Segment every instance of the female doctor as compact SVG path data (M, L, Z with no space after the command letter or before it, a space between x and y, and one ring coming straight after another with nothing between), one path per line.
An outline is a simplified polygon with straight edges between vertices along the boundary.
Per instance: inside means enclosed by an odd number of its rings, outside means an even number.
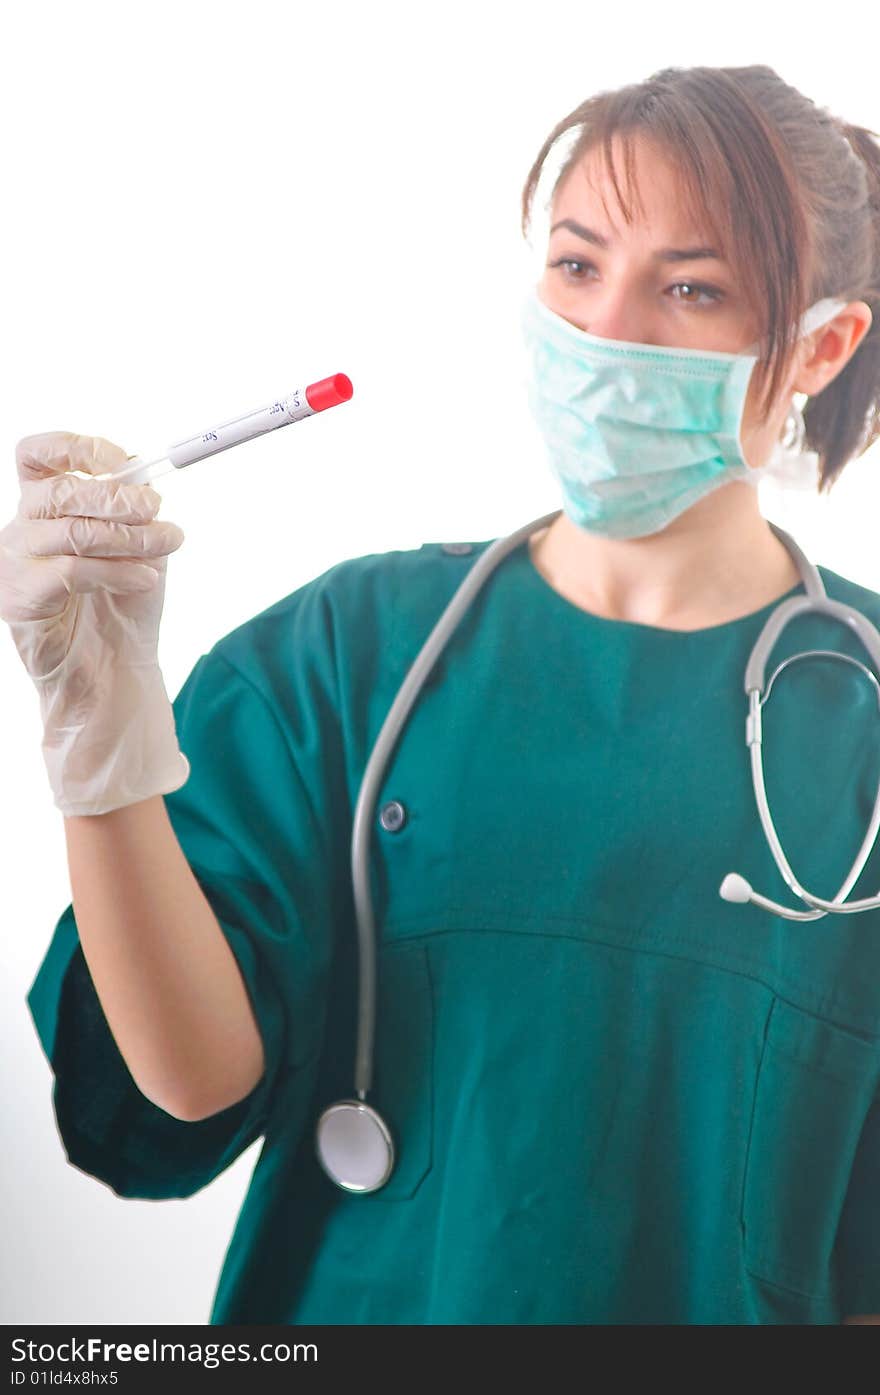
M54 1109L68 1161L125 1197L187 1197L208 1184L260 1135L266 1136L213 1299L211 1323L835 1323L880 1315L880 917L812 911L781 877L756 811L745 732L745 664L776 606L808 590L797 549L761 517L755 483L768 472L792 471L824 487L876 437L880 374L880 154L868 131L841 123L763 67L671 69L584 102L549 135L523 189L524 228L544 158L563 131L580 132L553 187L546 267L522 307L530 396L563 507L512 536L457 617L363 789L386 720L438 620L489 551L490 542L438 544L345 560L219 640L169 703L155 653L168 556L183 540L152 487L76 478L121 468L126 452L104 439L54 431L19 442L20 512L0 537L0 609L40 695L49 778L65 824L72 892L27 1000L55 1078ZM765 784L786 855L813 897L835 899L868 823L878 776L876 687L857 663L811 660L780 672L763 718ZM854 628L822 612L802 614L780 636L773 662L812 648L866 659ZM880 596L820 565L814 574L828 597L880 622ZM718 896L731 870L772 901ZM872 854L853 896L875 895L880 857Z

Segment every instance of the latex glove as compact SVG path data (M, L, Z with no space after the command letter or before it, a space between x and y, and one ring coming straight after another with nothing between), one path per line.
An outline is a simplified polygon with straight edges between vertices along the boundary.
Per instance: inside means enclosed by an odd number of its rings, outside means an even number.
M39 693L44 729L42 749L56 806L66 815L101 814L183 786L191 769L177 742L173 712L158 661L158 632L164 601L167 555L182 545L183 531L172 522L154 521L162 498L150 485L81 479L67 472L77 469L92 475L123 468L129 458L122 448L105 439L58 431L26 437L15 447L21 494L17 516L0 533L0 617L8 623L16 648Z

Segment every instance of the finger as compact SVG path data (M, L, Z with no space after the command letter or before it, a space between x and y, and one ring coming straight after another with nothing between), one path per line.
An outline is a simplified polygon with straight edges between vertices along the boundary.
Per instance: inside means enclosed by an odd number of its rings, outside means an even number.
M48 476L78 469L88 474L99 474L120 469L129 459L123 448L105 438L89 436L65 431L50 431L23 438L16 445L16 461L20 481L44 478Z
M137 563L130 560L113 560L71 557L56 557L28 560L25 567L8 553L0 550L0 618L8 623L44 620L59 616L64 611L71 595L104 590L119 594L151 591L160 583L164 569L161 564Z
M80 516L20 523L18 537L7 544L21 555L33 557L65 556L117 558L126 557L138 559L164 556L175 551L182 545L185 536L182 529L171 521L162 521L132 526L123 523L97 520Z
M151 521L161 507L162 496L147 484L115 483L111 480L83 480L68 473L40 479L22 481L18 513L20 517L45 519L77 515L133 523Z
M60 557L37 565L53 568L61 578L68 593L85 593L104 589L116 593L139 592L151 590L157 585L163 569L129 560L113 560L96 558Z

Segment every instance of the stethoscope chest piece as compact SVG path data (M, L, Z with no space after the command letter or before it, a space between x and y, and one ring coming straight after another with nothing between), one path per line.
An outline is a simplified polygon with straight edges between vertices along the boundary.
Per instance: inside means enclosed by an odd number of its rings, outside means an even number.
M337 1102L324 1110L317 1122L315 1137L317 1157L325 1173L342 1189L359 1193L371 1192L383 1187L394 1167L394 1146L390 1131L378 1112L362 1101L351 1099Z

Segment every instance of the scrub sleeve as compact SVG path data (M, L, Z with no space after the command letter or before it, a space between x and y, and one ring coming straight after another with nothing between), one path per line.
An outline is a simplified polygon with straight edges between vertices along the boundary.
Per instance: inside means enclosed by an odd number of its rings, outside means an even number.
M192 767L184 787L164 797L169 818L190 866L215 913L243 977L264 1044L266 1072L246 1099L197 1123L177 1120L141 1095L111 1035L80 946L72 902L63 912L27 1000L44 1051L54 1073L53 1102L58 1128L69 1163L104 1182L120 1197L186 1198L208 1184L264 1132L279 1091L283 1086L287 1129L299 1130L305 1117L322 1040L325 992L337 896L345 881L332 866L327 809L334 799L344 827L349 816L345 792L339 788L323 741L333 716L332 672L320 662L327 652L309 628L321 622L315 583L287 599L282 636L270 610L262 626L244 625L199 659L173 704L178 740ZM284 692L269 693L264 685L286 665ZM312 781L305 783L299 762L308 763ZM273 652L258 656L261 641Z

